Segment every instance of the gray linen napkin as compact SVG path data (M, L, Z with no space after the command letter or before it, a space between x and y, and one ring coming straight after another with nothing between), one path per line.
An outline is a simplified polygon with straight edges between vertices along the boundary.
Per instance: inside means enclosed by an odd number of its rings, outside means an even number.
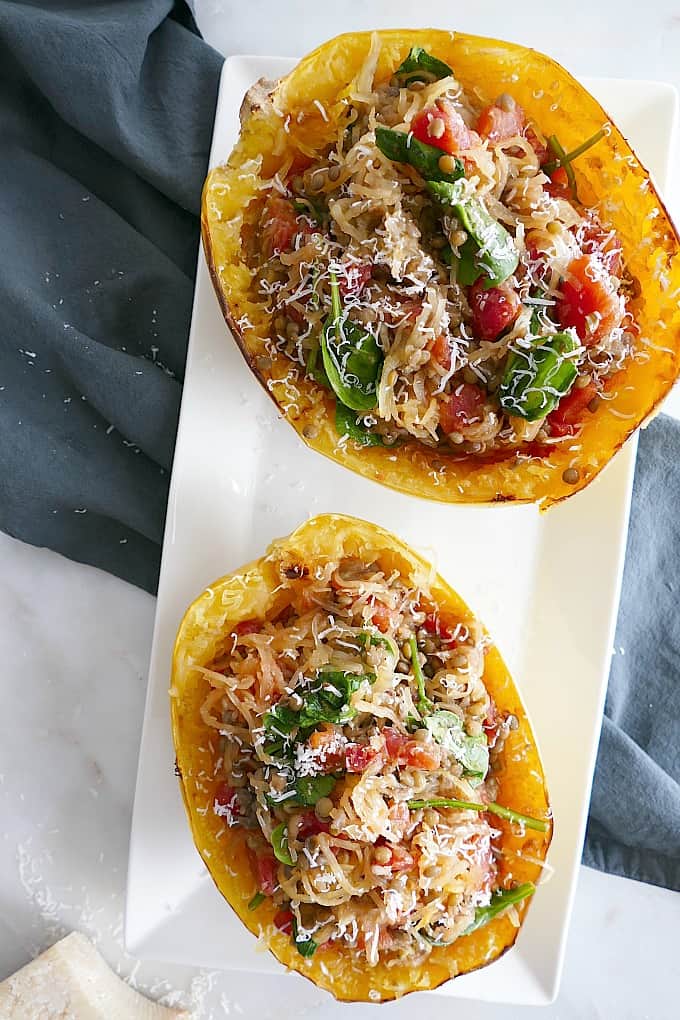
M583 859L585 865L680 891L680 604L680 423L662 415L640 435L621 601Z

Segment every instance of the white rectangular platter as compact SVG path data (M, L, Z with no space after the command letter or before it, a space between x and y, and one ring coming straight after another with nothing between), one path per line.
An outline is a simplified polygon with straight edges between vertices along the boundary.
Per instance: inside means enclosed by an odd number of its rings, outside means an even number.
M272 538L286 534L310 515L335 510L374 520L425 553L485 622L513 672L532 719L542 753L555 817L555 834L548 859L554 874L538 891L515 949L489 967L446 984L441 994L500 1002L535 1004L550 1002L557 993L583 838L608 673L626 539L635 451L632 441L593 485L575 498L542 516L532 507L468 508L427 503L380 488L308 450L278 414L246 365L225 328L202 254L199 263L180 423L172 476L130 848L126 929L127 949L136 956L232 970L282 973L282 968L255 943L217 892L192 843L174 773L167 690L175 631L186 606L210 582L262 553ZM596 80L586 83L625 132L662 187L666 182L676 117L676 94L670 86L651 82ZM275 77L289 70L292 60L234 56L224 65L210 165L225 161L238 133L238 108L245 90L260 76ZM294 978L286 979L286 999L291 1004Z

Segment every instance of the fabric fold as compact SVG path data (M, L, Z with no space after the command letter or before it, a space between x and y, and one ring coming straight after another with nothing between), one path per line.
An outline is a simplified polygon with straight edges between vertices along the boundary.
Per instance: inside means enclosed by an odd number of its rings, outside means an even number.
M222 58L198 37L188 7L165 0L130 0L100 4L72 1L46 4L0 2L0 125L2 129L0 217L4 256L0 287L4 315L0 335L0 527L15 537L54 549L155 591L185 359L198 245L200 196L207 164Z

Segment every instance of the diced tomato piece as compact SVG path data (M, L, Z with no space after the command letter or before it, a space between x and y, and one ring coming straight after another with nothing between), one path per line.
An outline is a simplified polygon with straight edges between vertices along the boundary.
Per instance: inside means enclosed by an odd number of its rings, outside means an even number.
M225 782L220 782L215 791L213 803L213 812L218 816L226 819L228 825L233 826L238 824L238 820L243 814L238 796L237 791Z
M476 834L470 837L475 849L473 860L479 870L479 877L477 881L481 883L480 887L480 891L490 893L492 885L496 877L496 870L495 853L493 845L491 841L482 838ZM495 822L491 821L489 823L493 826Z
M439 99L434 107L426 108L415 116L411 122L411 132L420 141L438 148L449 154L457 153L471 148L481 143L478 134L467 126L460 115L451 104Z
M304 813L298 829L297 836L303 841L312 836L322 833L330 833L330 827L329 823L318 818L313 810Z
M385 308L384 317L386 323L391 326L414 323L422 311L423 305L421 300L413 299L397 300L392 307Z
M614 231L608 229L592 219L588 219L585 224L577 232L582 251L586 254L598 256L600 260L612 275L618 276L621 270L622 248L620 240Z
M537 263L544 270L547 258L547 253L539 246L534 237L528 234L525 243L528 254L531 261L534 265L532 265L532 273L535 275Z
M598 391L595 385L592 381L587 386L580 388L574 387L568 394L561 399L556 409L548 415L548 421L551 436L558 437L575 434L583 412Z
M477 421L481 421L481 409L485 401L485 396L482 390L477 385L466 383L460 383L442 402L440 406L440 424L445 434L450 434Z
M521 302L515 290L507 281L496 287L485 289L485 280L483 276L468 289L468 299L472 314L472 327L477 338L488 341L494 340L512 324L521 310Z
M554 451L553 447L547 444L535 441L522 444L520 453L541 459L548 459Z
M503 141L521 133L525 123L525 115L523 109L510 96L504 96L483 110L480 114L475 128L480 136L494 142Z
M428 614L423 623L423 628L430 634L440 637L445 642L452 642L454 639L453 635L454 633L447 625L443 623L437 614Z
M525 241L526 248L529 258L529 271L530 275L537 283L542 281L549 271L549 264L547 254L538 245L534 237L529 234Z
M368 745L364 745L353 743L349 743L345 750L345 763L346 771L352 773L360 773L366 770L370 764L374 761L381 755L380 751Z
M340 293L343 298L354 297L360 295L367 283L372 278L373 270L373 265L370 263L352 263L346 266L346 270L344 274L340 276L339 283L339 287Z
M294 322L301 326L305 324L306 320L304 315L297 306L291 303L284 305L285 314Z
M439 634L439 617L435 614L428 614L423 622L423 628L430 634Z
M236 797L236 793L235 789L225 782L220 782L215 790L214 801L220 806L226 806L232 803Z
M427 347L433 360L437 362L444 370L449 370L451 366L451 347L449 338L444 334L439 334L432 340L428 342Z
M562 286L562 297L557 305L558 320L563 327L573 327L585 345L589 346L621 324L623 313L622 303L616 292L611 276L606 267L600 259L592 255L586 255L572 261L568 268L568 275Z
M550 175L550 182L544 185L544 190L553 197L567 199L571 198L571 193L569 181L565 167L557 167Z
M269 197L264 208L261 223L261 245L262 251L266 258L282 252L291 251L294 237L300 230L296 213L291 202L277 193Z
M493 725L488 725L486 722L482 725L487 738L487 743L489 748L493 748L495 746L497 739L497 727Z
M313 164L314 158L298 151L295 155L288 174L289 179L294 176L302 174Z
M392 624L392 612L388 607L381 603L377 603L373 608L373 612L371 617L371 621L382 633L386 633L390 628Z
M551 437L560 438L566 436L574 436L577 431L577 425L563 422L560 418L556 418L549 422L550 432Z
M389 759L393 760L397 760L402 749L408 741L407 737L394 727L390 726L384 728L381 732L385 742L386 750Z
M274 926L284 934L291 935L293 928L293 915L291 911L283 909L275 914L273 920Z
M527 235L525 242L525 246L528 253L529 257L532 262L540 260L544 258L544 253L538 246L534 238L529 235Z
M278 866L273 854L266 854L258 855L251 852L251 861L255 874L257 883L259 888L264 895L269 896L273 895L278 887Z
M405 745L399 755L399 759L400 763L420 769L428 771L438 768L441 760L438 748L434 745L430 746L415 740L409 740Z
M386 841L383 836L376 841L376 846L387 846L391 854L390 860L384 864L379 866L388 868L394 872L408 871L412 870L415 865L415 859L412 854L403 847L391 844Z
M239 637L259 632L261 628L261 621L253 619L251 620L242 621L234 627L232 633L236 634Z
M548 153L547 145L540 140L534 129L530 124L524 129L524 136L531 145L535 152L540 166L546 161Z

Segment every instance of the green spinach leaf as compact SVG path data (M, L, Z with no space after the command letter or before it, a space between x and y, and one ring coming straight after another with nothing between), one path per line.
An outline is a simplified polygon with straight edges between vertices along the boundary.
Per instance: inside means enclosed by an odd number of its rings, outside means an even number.
M454 171L442 171L440 167L440 159L447 154L435 146L422 142L409 133L400 132L378 125L375 130L376 143L382 154L394 162L407 163L415 169L428 181L453 183L464 176L464 163L454 156Z
M343 405L357 411L370 411L377 404L377 384L382 367L383 355L374 335L349 319L342 309L338 282L335 273L330 272L332 307L321 334L321 348L324 368L332 389Z
M415 81L433 82L453 75L453 70L444 62L428 53L423 47L413 46L407 56L395 71L395 75L401 86L406 86Z

